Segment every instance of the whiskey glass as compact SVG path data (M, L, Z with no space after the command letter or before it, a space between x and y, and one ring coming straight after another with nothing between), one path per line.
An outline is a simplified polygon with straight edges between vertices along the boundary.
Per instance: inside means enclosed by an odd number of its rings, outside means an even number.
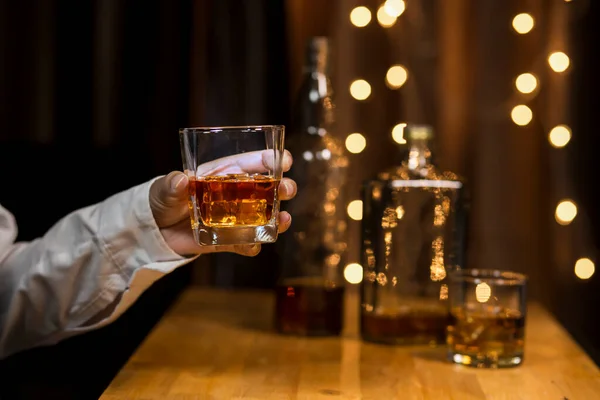
M522 274L510 271L475 269L466 269L453 272L449 277L449 294L450 320L447 333L448 359L454 363L483 368L511 367L520 365L523 361L526 314L526 295L527 277Z
M183 168L189 179L189 208L192 228L196 242L201 245L229 245L267 243L275 242L278 235L278 218L280 201L278 190L283 172L284 140L284 125L263 125L261 126L239 126L183 128L179 131Z

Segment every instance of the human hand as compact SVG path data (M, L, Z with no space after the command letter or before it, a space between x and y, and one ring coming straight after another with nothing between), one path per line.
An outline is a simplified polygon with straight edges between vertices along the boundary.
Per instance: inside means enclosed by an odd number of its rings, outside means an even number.
M247 256L254 256L258 254L261 248L260 244L250 245L210 246L200 246L195 242L190 223L190 218L188 206L188 189L189 179L185 174L179 171L174 171L156 180L151 186L149 196L150 206L156 222L166 242L172 250L183 256L217 252L232 252ZM265 157L265 151L257 151L223 158L198 166L197 176L248 173L262 173L269 169L269 157ZM279 190L279 196L281 200L289 200L295 196L297 188L295 182L288 178L283 178L280 183ZM279 233L285 232L291 224L291 216L284 211L279 213ZM283 172L287 172L292 166L292 155L286 150L282 161Z

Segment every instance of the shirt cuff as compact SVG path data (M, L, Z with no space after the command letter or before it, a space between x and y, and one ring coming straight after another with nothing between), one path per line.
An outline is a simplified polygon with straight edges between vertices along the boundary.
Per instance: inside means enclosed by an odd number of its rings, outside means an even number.
M149 202L150 186L158 177L147 182L115 195L104 201L101 207L99 238L107 252L129 282L136 270L142 267L158 263L189 260L174 252L168 245L161 233L152 214Z

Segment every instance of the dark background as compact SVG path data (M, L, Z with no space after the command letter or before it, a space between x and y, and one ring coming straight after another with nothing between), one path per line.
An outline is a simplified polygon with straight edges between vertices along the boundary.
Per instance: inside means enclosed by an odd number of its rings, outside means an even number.
M19 240L29 240L41 235L58 219L73 210L99 201L114 193L181 166L177 129L184 126L263 123L288 124L291 101L298 80L298 44L290 39L289 10L297 10L299 2L279 0L126 1L82 2L54 0L42 1L0 1L0 203L14 213L19 224ZM206 257L195 265L186 266L158 282L116 323L99 331L68 340L56 346L28 351L0 362L0 398L97 398L118 370L184 286L192 282L227 287L272 287L276 277L273 250L267 246L259 257L247 259L231 255ZM596 191L598 142L592 101L598 90L597 48L592 39L598 20L598 2L589 1L590 7L576 24L571 25L572 90L571 107L574 136L568 148L568 168L578 201L580 217L589 221L588 238L594 250L599 248L600 213ZM574 280L571 270L568 280L549 272L548 281L553 281L546 304L596 362L600 363L600 325L596 318L600 289L598 273L589 281ZM295 33L312 31L298 22L322 24L314 15L331 13L331 7L309 1L312 12L296 16ZM478 152L476 144L469 151Z
M599 50L592 38L597 36L600 19L600 4L595 1L588 1L589 9L578 24L573 25L571 43L577 63L571 76L572 82L571 108L573 115L573 130L581 134L573 136L572 145L568 150L568 164L583 216L588 221L589 233L583 240L591 242L592 256L597 258L600 247L600 209L598 205L599 193L597 189L600 183L598 161L600 138L597 132L597 111L595 104L600 89L598 73L600 66L598 62ZM593 358L596 364L600 364L600 319L596 308L600 302L600 278L596 275L587 282L565 280L561 291L556 293L556 302L558 306L555 312L561 321L575 338ZM596 273L599 268L596 262Z

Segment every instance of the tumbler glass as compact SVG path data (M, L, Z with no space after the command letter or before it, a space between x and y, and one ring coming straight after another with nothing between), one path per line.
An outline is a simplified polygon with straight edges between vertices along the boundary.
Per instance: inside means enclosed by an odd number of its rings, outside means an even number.
M278 191L283 172L284 140L284 126L276 125L256 126L205 127L183 128L179 130L181 151L184 171L189 176L189 207L192 227L195 239L199 245L223 245L269 243L276 241L278 234L278 217L280 201Z

